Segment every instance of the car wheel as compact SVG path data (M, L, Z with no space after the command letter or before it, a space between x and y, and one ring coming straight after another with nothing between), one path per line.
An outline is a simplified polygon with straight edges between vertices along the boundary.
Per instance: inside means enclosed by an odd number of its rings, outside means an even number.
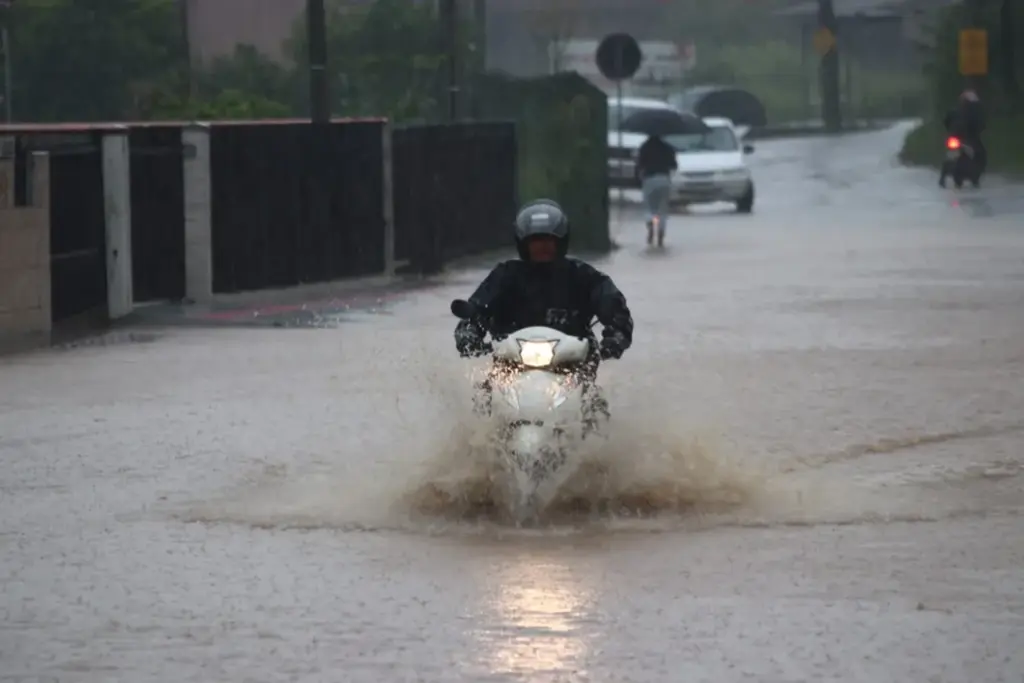
M736 203L736 208L737 212L745 214L752 213L755 195L754 186L751 182L746 192Z

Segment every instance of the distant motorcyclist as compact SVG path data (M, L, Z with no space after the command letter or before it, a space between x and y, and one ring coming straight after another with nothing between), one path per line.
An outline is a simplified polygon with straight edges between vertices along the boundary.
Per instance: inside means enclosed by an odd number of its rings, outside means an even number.
M969 87L961 93L957 105L946 114L943 121L944 126L948 134L956 137L975 150L975 161L978 165L979 174L985 170L987 163L987 151L981 137L986 127L986 117L984 107L976 91ZM940 185L945 185L945 167L939 181Z
M551 200L537 200L522 207L515 220L515 239L520 258L498 263L467 300L484 313L479 319L459 321L455 331L456 348L463 357L483 355L491 351L490 344L485 343L486 333L499 340L519 329L531 326L544 326L591 341L591 356L583 369L591 389L592 414L584 417L594 422L598 413L607 418L607 404L594 383L599 359L620 358L632 344L633 322L625 297L608 276L587 263L566 256L570 239L570 222L559 205ZM603 325L602 340L598 343L590 325L595 317ZM486 395L485 404L489 406L490 384L486 381L480 385Z

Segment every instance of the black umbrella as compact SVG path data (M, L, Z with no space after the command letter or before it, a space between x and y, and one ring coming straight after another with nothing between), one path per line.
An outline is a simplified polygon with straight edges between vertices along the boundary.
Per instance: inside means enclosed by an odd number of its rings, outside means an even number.
M687 113L682 113L669 109L645 109L636 112L626 118L620 126L624 132L628 132L662 136L675 135L694 135L707 133L711 130L700 117Z

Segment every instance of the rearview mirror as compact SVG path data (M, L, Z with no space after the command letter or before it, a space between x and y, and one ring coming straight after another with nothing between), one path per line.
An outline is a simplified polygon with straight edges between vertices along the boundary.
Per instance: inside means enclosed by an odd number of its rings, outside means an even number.
M457 299L451 302L450 308L453 315L458 318L464 320L469 320L474 317L474 316L477 311L477 307L465 300Z
M743 145L743 152L746 154L750 154L754 153L755 149L753 145L748 143Z

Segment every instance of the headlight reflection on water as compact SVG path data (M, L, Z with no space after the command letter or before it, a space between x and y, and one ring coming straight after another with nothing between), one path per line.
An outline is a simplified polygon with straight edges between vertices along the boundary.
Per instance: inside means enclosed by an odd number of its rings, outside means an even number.
M586 668L593 635L586 627L593 605L589 587L582 583L578 574L560 562L541 557L523 556L493 576L497 584L490 587L492 598L486 608L495 623L478 634L482 641L481 662L493 675L539 676L562 675Z

